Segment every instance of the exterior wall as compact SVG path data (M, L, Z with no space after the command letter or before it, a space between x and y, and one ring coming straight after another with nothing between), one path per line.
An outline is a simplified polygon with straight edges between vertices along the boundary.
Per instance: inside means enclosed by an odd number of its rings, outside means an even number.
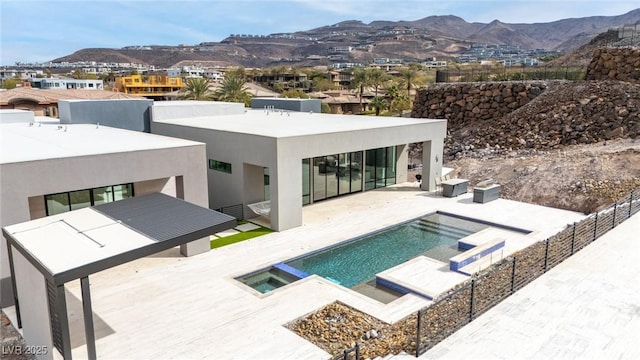
M246 204L264 200L255 198L262 193L263 167L275 169L277 161L276 154L276 140L272 138L246 134L231 133L162 123L152 122L152 133L197 141L206 143L206 160L202 161L201 166L207 167L209 208L214 209L241 204L245 205L245 214L251 214L251 210L247 209ZM230 174L208 169L208 159L226 162L232 164L232 173ZM245 181L246 176L260 182L260 189L254 193L245 193ZM249 167L245 171L245 164L260 168L260 170Z
M396 147L396 152L397 156L396 161L397 168L396 169L396 183L401 183L407 181L408 169L408 144L403 144Z
M150 109L153 104L153 100L143 99L120 99L116 100L60 100L58 106L61 124L99 124L112 127L149 133L151 113Z
M158 192L169 195L173 197L182 198L178 196L176 181L175 176L170 178L166 178L143 181L134 183L135 196L140 196L146 194Z
M435 190L435 178L442 176L442 164L444 140L443 138L435 138L431 140L423 142L423 158L422 160L423 164L421 188L424 190L430 191Z
M23 337L26 344L33 346L46 346L47 352L36 358L40 359L53 359L53 353L58 351L53 348L51 331L49 326L50 320L48 308L46 284L44 276L16 250L13 248L12 255L14 262L14 266L18 296L20 300L20 311L23 330ZM10 286L7 296L14 296ZM3 288L3 297L5 296Z
M169 179L177 176L181 176L182 189L172 190L176 193L183 192L184 200L205 207L209 204L206 191L205 144L199 145L131 152L52 159L0 165L0 182L2 186L0 190L0 227L31 220L32 212L29 205L38 203L34 198L48 194L131 182L135 183L157 179ZM6 243L3 238L0 248L1 305L12 304ZM169 191L171 181L164 180L156 183L155 188Z
M32 111L22 110L0 110L0 123L30 123L34 122L34 114Z
M299 112L306 112L321 113L321 100L317 99L302 99L268 98L253 98L251 101L251 107L255 109L261 109L267 106L272 106L276 109L281 110L287 110Z
M240 103L221 102L209 101L173 101L169 102L162 102L154 103L152 109L152 121L159 121L184 118L220 115L243 114L245 110L244 104Z

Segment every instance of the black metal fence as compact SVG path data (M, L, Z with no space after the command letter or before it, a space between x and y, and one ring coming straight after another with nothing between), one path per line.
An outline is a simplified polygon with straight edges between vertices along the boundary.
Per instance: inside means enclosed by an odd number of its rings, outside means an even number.
M512 294L624 221L640 211L640 189L636 189L631 194L616 202L606 209L590 215L581 221L568 226L556 235L528 247L478 273L470 280L455 288L444 296L438 299L430 306L418 311L415 341L408 345L408 351L419 356L456 331Z
M581 80L585 78L586 71L586 67L574 66L550 67L546 66L521 68L517 67L492 68L484 69L456 69L438 70L436 73L436 83L463 82L502 81L550 80Z
M354 347L347 349L343 350L343 352L331 358L331 360L360 360L360 344L356 343Z

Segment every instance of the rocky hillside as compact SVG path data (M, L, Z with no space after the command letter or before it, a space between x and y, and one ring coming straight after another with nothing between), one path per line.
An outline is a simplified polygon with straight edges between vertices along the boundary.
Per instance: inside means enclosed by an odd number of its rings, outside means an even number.
M191 61L205 65L241 65L247 67L288 66L310 66L331 64L327 57L331 54L345 55L341 61L367 62L377 57L400 58L412 61L423 61L426 57L451 58L474 43L506 44L528 49L542 48L564 51L576 48L588 42L601 32L624 25L640 22L640 8L619 16L606 16L567 19L546 23L524 24L510 24L495 20L490 23L470 23L456 16L432 16L414 21L375 21L369 24L354 20L293 33L259 36L235 34L219 42L209 42L187 46L164 46L152 45L137 49L84 49L67 56L52 60L56 62L96 61L103 62L129 62L149 64L161 67L170 67L178 63ZM351 52L335 52L335 47L352 46Z
M640 50L629 48L601 48L596 50L587 71L587 81L511 82L436 84L418 92L414 105L412 116L426 118L445 118L449 121L445 153L450 158L459 158L468 153L473 154L479 151L506 152L522 149L553 150L567 145L590 144L620 138L635 138L640 136L640 66Z
M640 64L640 50L604 48L595 50L587 75L592 80L576 81L439 84L420 91L417 96L412 115L416 117L448 118L448 133L445 143L445 164L455 169L458 176L469 179L472 184L490 177L502 185L502 196L509 199L590 213L620 198L640 185L640 87L637 68ZM420 152L418 147L412 153Z

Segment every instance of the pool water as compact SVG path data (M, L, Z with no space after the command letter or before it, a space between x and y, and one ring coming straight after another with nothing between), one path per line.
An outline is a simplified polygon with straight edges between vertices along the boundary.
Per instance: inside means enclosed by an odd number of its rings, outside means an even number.
M316 274L336 283L349 288L362 287L375 278L376 274L421 255L445 262L463 251L458 249L457 240L489 227L484 224L438 213L436 213L370 234L285 262L285 264L302 274ZM300 278L271 267L261 272L247 275L237 279L265 294Z
M278 288L295 281L299 279L298 278L275 268L270 268L269 270L260 272L246 276L238 280L262 293L267 293Z
M423 218L362 237L358 239L287 263L288 265L301 270L309 274L316 274L346 287L351 287L374 278L376 274L400 264L434 249L442 249L441 254L447 258L436 259L447 263L449 258L462 252L457 249L457 241L462 238L488 226L474 223L473 229L460 226L463 220L439 214L434 214ZM439 253L431 251L433 257Z

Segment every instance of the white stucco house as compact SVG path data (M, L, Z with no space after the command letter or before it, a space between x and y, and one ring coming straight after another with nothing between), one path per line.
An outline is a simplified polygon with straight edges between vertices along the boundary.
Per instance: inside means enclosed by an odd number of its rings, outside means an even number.
M424 144L423 166L423 179L433 179L442 174L442 159L443 143L446 133L446 120L436 120L408 118L340 115L260 109L244 109L241 104L205 102L156 102L152 108L152 133L206 143L209 205L210 209L228 209L249 219L253 213L249 205L268 202L267 210L271 229L281 231L302 225L302 206L340 196L384 187L407 181L407 144L420 142ZM423 181L422 188L429 191L435 185L430 181Z

